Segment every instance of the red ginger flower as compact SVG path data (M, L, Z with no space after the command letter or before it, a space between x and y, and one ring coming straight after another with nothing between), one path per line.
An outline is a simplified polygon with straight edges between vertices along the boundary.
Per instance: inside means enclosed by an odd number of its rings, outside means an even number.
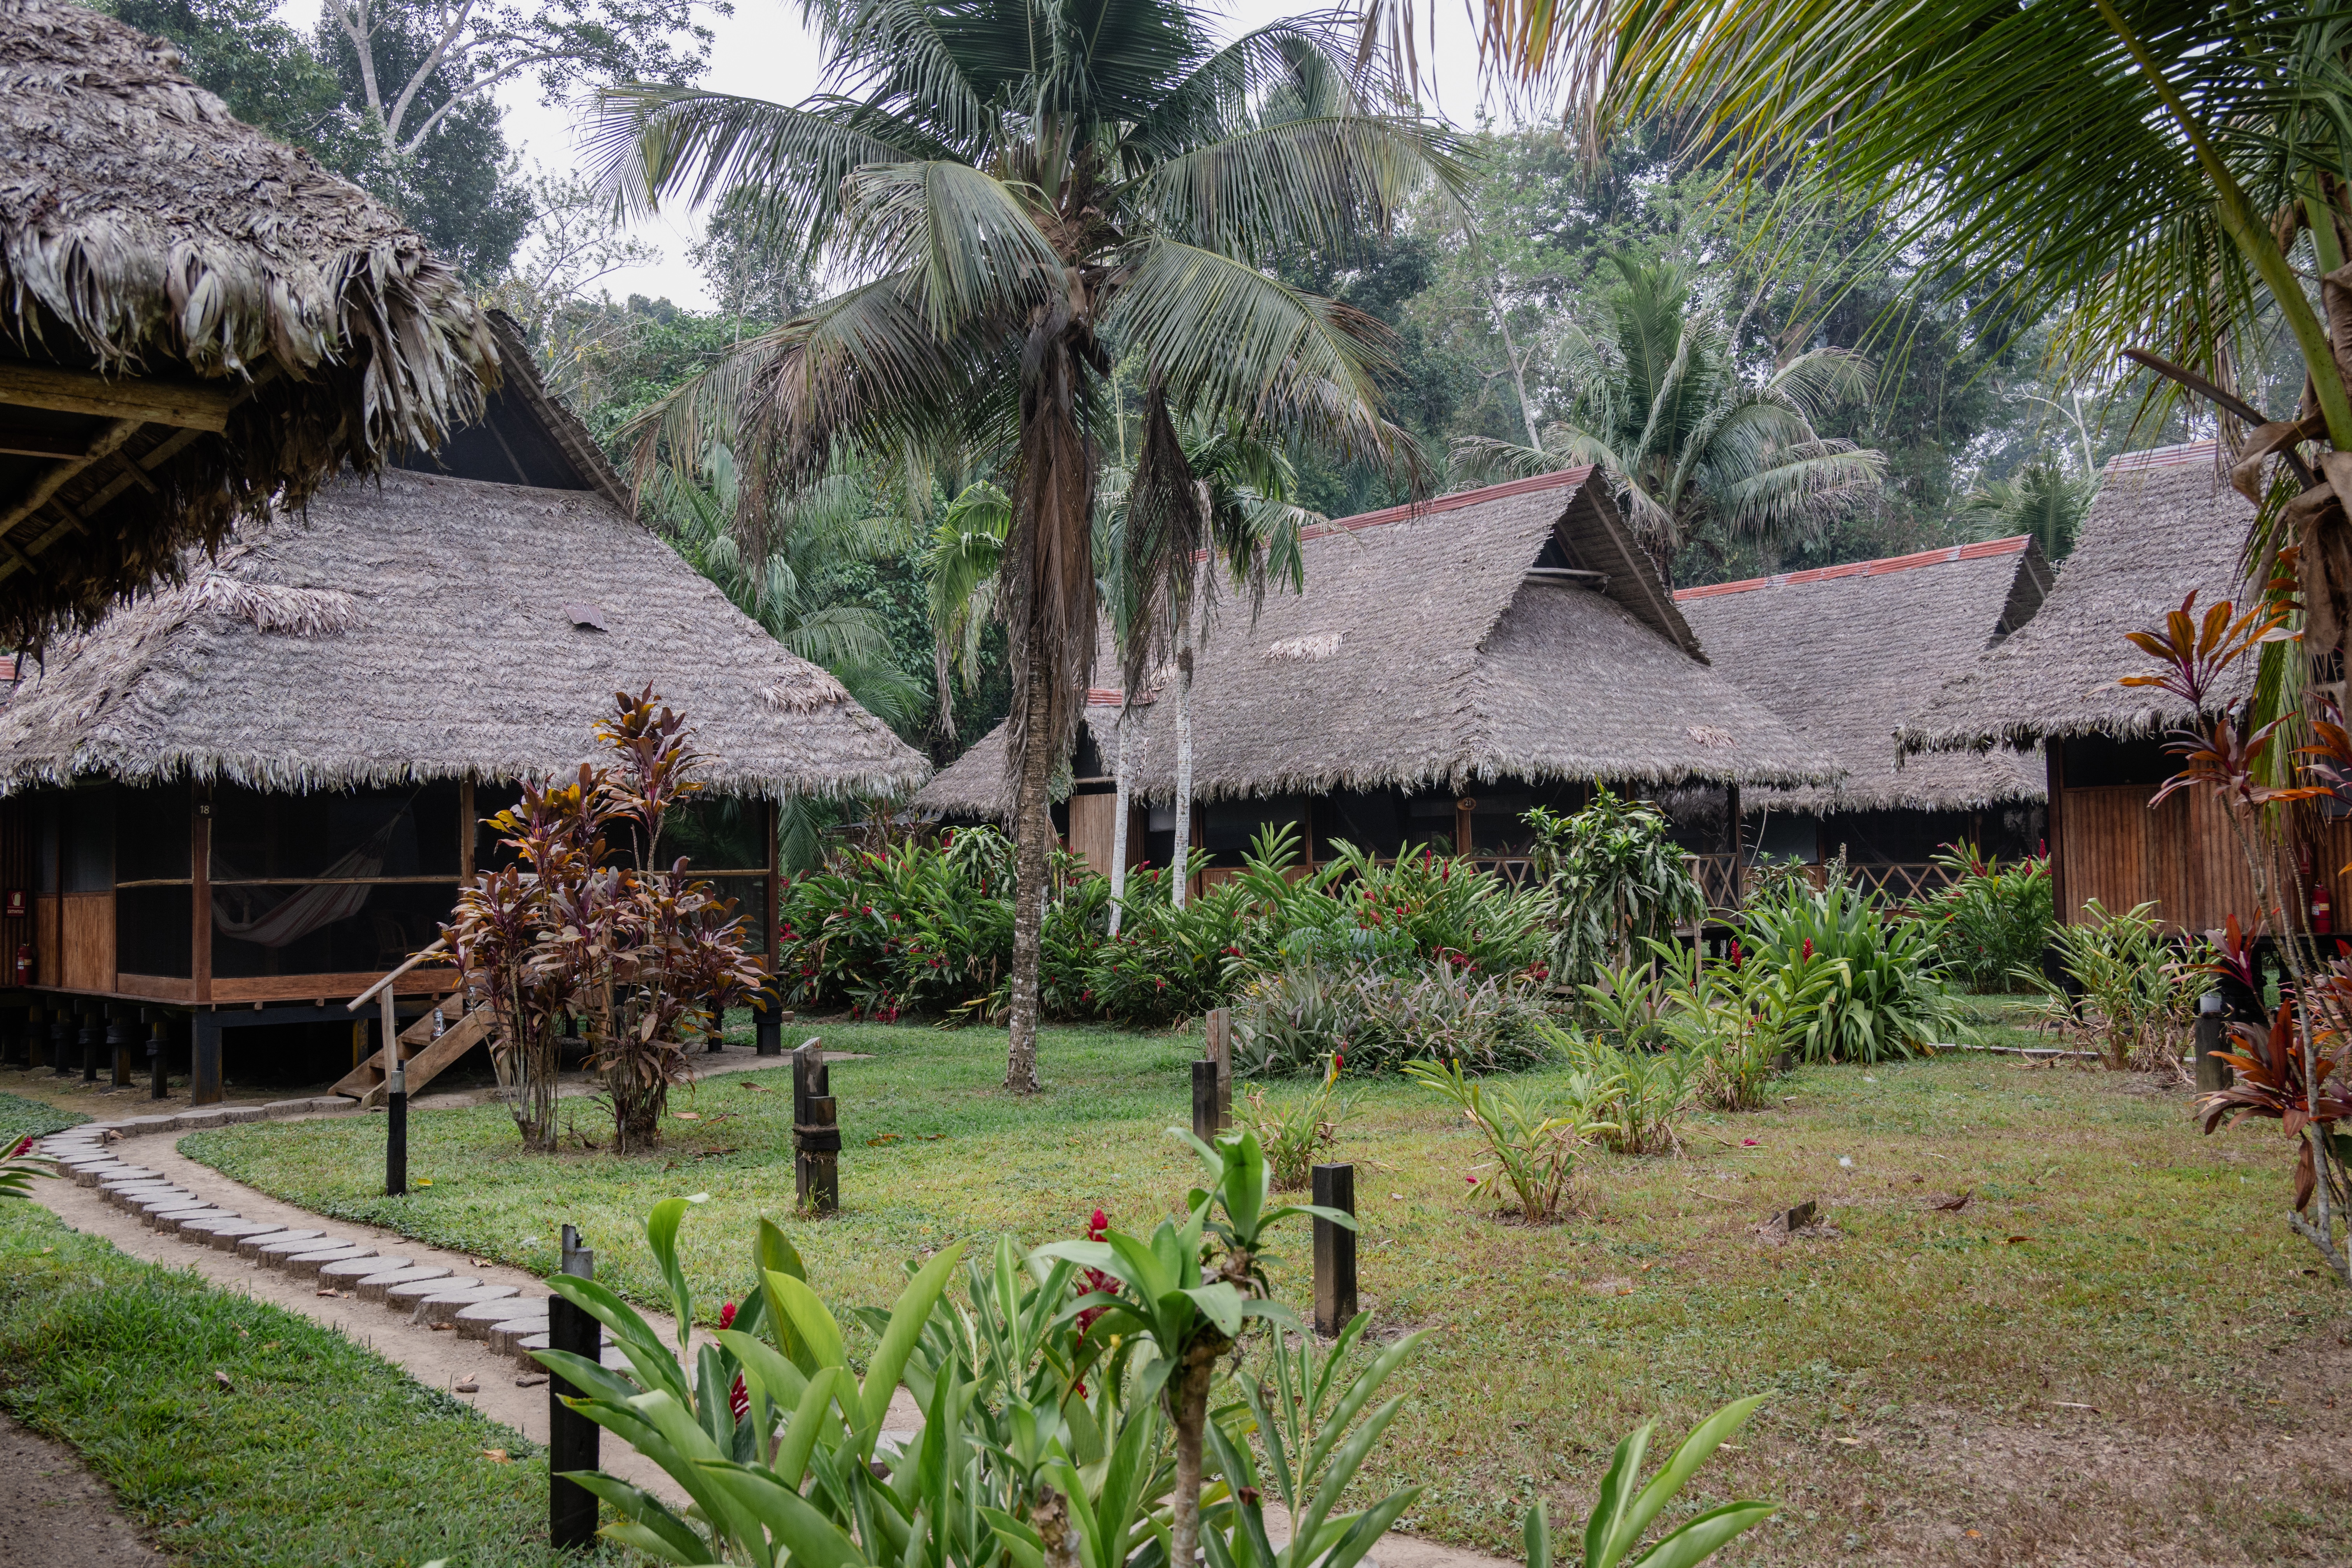
M749 1417L750 1403L744 1377L739 1373L733 1381L730 1393L730 1414L738 1424ZM723 1331L732 1327L738 1313L738 1304L728 1300L722 1305L719 1326Z

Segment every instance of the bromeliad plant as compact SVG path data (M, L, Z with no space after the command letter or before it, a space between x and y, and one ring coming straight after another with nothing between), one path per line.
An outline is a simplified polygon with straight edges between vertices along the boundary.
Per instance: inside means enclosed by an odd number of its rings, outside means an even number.
M1927 930L1916 921L1887 914L1866 891L1836 880L1818 891L1791 879L1750 900L1739 928L1744 967L1756 966L1759 979L1782 978L1792 990L1821 987L1801 1028L1791 1037L1792 1047L1808 1062L1853 1061L1867 1063L1931 1052L1937 1044L1968 1038L1970 1033L1943 983Z
M1633 1555L1645 1531L1709 1456L1741 1429L1765 1397L1758 1394L1725 1406L1696 1427L1645 1486L1634 1490L1654 1426L1647 1424L1618 1445L1586 1525L1580 1568L1684 1568L1706 1560L1737 1536L1776 1511L1777 1504L1740 1500L1701 1513L1663 1537L1637 1557ZM1555 1554L1547 1506L1539 1500L1526 1517L1523 1532L1528 1568L1554 1568Z
M1087 1334L1132 1335L1148 1341L1168 1368L1161 1394L1173 1427L1176 1464L1168 1562L1192 1564L1201 1542L1204 1448L1216 1363L1255 1321L1301 1332L1294 1313L1274 1299L1265 1268L1268 1231L1286 1220L1315 1216L1353 1230L1352 1215L1317 1205L1270 1205L1271 1176L1256 1135L1246 1130L1220 1136L1213 1147L1180 1130L1171 1131L1198 1153L1211 1184L1190 1193L1185 1221L1162 1220L1148 1240L1110 1228L1101 1240L1049 1243L1036 1256L1076 1264L1115 1282L1116 1289L1090 1291L1069 1309L1071 1315L1100 1310ZM1323 1568L1350 1568L1348 1563L1326 1563Z
M1587 1138L1613 1129L1579 1118L1575 1106L1557 1107L1523 1089L1486 1084L1465 1076L1458 1061L1410 1063L1403 1070L1409 1079L1450 1100L1485 1138L1491 1158L1466 1176L1472 1198L1509 1195L1516 1200L1520 1216L1531 1224L1557 1220L1570 1194L1578 1147Z

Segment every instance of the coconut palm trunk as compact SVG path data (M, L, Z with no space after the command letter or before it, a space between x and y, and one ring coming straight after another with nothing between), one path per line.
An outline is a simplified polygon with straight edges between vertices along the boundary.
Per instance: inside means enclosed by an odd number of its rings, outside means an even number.
M1191 700L1196 643L1195 616L1205 612L1210 550L1203 552L1195 568L1194 591L1180 619L1174 722L1176 738L1175 832L1172 873L1175 879L1171 898L1175 908L1185 908L1188 900L1189 864L1192 797L1192 783L1193 752L1191 720ZM1209 512L1208 485L1199 485L1202 514Z
M1017 798L1013 946L1011 987L1006 1088L1024 1094L1041 1088L1036 1058L1036 1030L1039 1017L1042 931L1048 889L1048 849L1053 838L1049 795L1049 753L1044 746L1032 746L1024 757ZM1043 683L1033 683L1025 716L1034 731L1047 722L1047 694Z

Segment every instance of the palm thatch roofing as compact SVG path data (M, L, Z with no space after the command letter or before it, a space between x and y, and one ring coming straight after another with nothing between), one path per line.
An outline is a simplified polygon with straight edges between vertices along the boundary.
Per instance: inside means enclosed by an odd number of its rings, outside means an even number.
M691 722L713 791L743 797L893 795L922 783L929 765L821 668L787 651L616 503L627 498L594 445L526 372L511 378L480 425L450 444L559 482L525 485L394 468L374 478L349 476L316 492L307 510L240 524L213 562L191 555L184 582L141 596L89 630L56 638L0 715L0 791L102 774L134 783L189 777L290 792L452 778L544 779L569 772L591 750L591 727L618 692L650 686ZM557 455L586 446L569 467Z
M2183 703L2150 688L2123 688L2122 678L2152 670L2150 659L2126 640L2128 633L2158 626L2193 588L2202 604L2245 597L2240 558L2255 510L2229 486L2211 441L2123 455L2107 464L2104 484L2043 605L2030 624L1953 677L1902 726L1897 738L1906 752L2027 748L2048 737L2095 734L2119 739L2152 736L2191 717ZM2221 691L2226 702L2242 701L2251 689L2252 668L2244 668Z
M1303 594L1271 593L1254 625L1244 604L1221 605L1196 655L1192 698L1194 793L1202 800L1394 788L1465 791L1498 779L1609 781L1644 787L1699 781L1789 785L1835 780L1841 768L1708 666L1689 629L1591 469L1578 468L1323 524L1307 531ZM956 816L1003 818L1010 811L1002 728L939 774L916 798L916 805ZM1156 701L1137 704L1135 787L1145 801L1173 800L1175 709L1162 682ZM1116 755L1118 693L1088 706L1088 725L1106 758ZM1097 668L1116 668L1108 648L1097 651Z
M1675 600L1717 668L1785 720L1794 732L1843 761L1848 777L1832 788L1809 787L1744 804L1794 811L1967 810L2043 796L2042 769L2012 752L1941 754L1903 763L1894 733L1942 679L2031 622L2052 582L2053 571L2029 537L2017 537L1678 591Z
M123 595L185 570L191 546L216 546L237 522L292 504L346 467L370 472L403 447L431 447L477 412L499 367L489 329L457 273L382 205L297 152L236 121L218 99L191 83L172 47L70 0L0 0L0 640L36 644L58 625L89 626Z

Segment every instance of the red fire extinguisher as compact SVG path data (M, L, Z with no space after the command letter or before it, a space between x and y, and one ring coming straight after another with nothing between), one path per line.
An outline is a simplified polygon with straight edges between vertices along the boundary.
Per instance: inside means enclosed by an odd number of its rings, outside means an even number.
M34 967L34 951L31 943L20 943L16 951L16 983L20 985L29 984L32 979Z
M2310 907L2310 929L2315 935L2332 934L2332 903L2328 890L2324 885L2314 883Z

